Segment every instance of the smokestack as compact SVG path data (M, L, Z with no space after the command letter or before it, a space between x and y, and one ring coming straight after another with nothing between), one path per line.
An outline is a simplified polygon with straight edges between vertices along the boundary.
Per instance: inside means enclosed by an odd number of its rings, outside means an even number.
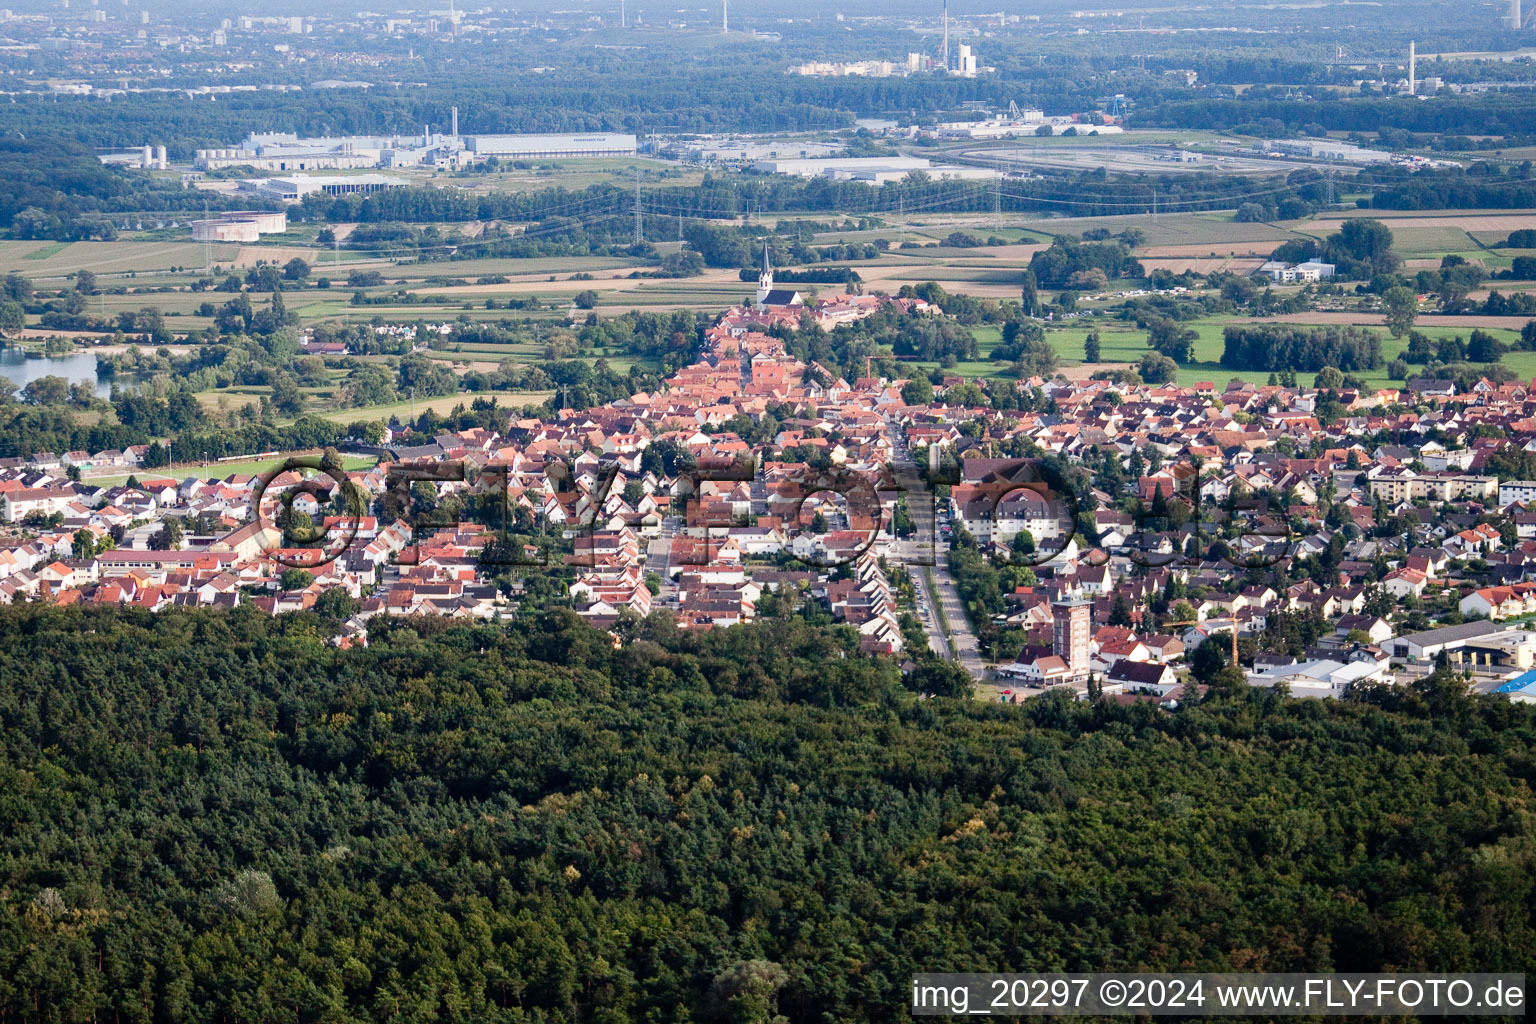
M722 34L728 34L728 0L722 0Z
M1416 42L1411 40L1410 45L1408 76L1408 93L1415 96L1417 92L1416 58Z
M620 0L621 6L621 28L627 28L627 17L625 7L625 0Z
M457 139L459 134L458 125L458 108L455 106L451 108L451 134L453 138Z
M944 0L943 5L943 64L947 73L949 67L949 27L948 0Z
M1523 17L1521 0L1511 0L1510 16L1509 14L1511 28L1517 31L1523 27Z

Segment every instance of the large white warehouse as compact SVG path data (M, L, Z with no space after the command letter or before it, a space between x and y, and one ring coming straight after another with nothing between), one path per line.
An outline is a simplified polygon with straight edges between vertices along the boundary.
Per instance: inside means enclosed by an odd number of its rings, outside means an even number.
M467 150L478 157L492 156L516 158L635 156L638 150L637 137L631 134L601 133L580 134L472 135L464 137Z

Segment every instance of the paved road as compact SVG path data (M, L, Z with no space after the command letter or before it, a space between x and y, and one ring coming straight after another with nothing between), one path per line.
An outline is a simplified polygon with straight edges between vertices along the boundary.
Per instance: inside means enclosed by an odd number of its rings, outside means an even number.
M907 504L917 533L913 539L896 541L891 547L891 557L906 568L917 583L920 600L927 606L929 613L926 625L930 647L947 658L958 661L977 681L984 677L985 671L976 640L954 582L943 556L944 542L938 531L931 503L911 500ZM890 467L898 480L907 482L909 495L921 493L924 488L917 484L918 473L901 436L889 423L886 430L896 454ZM950 636L946 640L935 603L942 605L950 630ZM929 586L924 568L931 562L933 586Z
M971 629L968 618L952 577L944 565L934 566L932 571L951 631L950 640L960 664L968 670L974 679L981 680L985 673L976 638Z
M921 616L928 639L928 646L933 652L946 658L952 657L952 651L938 624L938 612L937 605L922 569L915 565L908 564L908 568L911 573L920 608L926 611L926 615ZM894 555L896 561L905 563L899 553Z
M670 573L672 542L679 533L682 525L682 517L664 516L661 534L647 543L646 572L656 572L662 579L661 590L654 600L654 605L678 608L678 588L675 580Z

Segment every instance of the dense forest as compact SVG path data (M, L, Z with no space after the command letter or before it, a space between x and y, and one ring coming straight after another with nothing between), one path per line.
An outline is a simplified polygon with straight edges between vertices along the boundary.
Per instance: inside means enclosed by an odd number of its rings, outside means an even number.
M853 633L791 618L701 635L678 635L665 617L633 624L621 649L565 611L503 624L374 619L367 646L340 651L325 641L334 624L314 615L113 612L14 607L0 612L0 1018L19 1021L774 1021L890 1021L905 1015L906 979L916 970L1528 970L1533 946L1533 718L1531 708L1468 696L1446 672L1411 688L1345 701L1300 701L1242 692L1177 711L1048 698L1012 707L908 694L894 661L859 656Z
M1202 98L1167 102L1138 116L1137 125L1213 129L1229 129L1271 122L1294 131L1313 123L1330 131L1373 132L1394 129L1416 132L1458 135L1527 135L1536 116L1536 99L1529 92L1455 97L1436 97L1432 103L1409 97L1296 100L1260 95L1245 99Z

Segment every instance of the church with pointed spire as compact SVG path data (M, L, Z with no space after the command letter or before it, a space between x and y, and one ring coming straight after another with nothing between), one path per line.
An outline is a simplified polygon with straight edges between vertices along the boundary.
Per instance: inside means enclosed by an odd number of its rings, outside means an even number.
M790 289L776 289L774 285L774 273L769 257L768 243L765 239L763 249L762 265L759 277L756 298L756 307L759 311L777 307L794 307L803 305L803 298L797 291Z
M756 304L759 309L763 308L766 300L773 290L774 281L773 270L769 260L768 245L766 239L763 246L762 267L759 277Z

